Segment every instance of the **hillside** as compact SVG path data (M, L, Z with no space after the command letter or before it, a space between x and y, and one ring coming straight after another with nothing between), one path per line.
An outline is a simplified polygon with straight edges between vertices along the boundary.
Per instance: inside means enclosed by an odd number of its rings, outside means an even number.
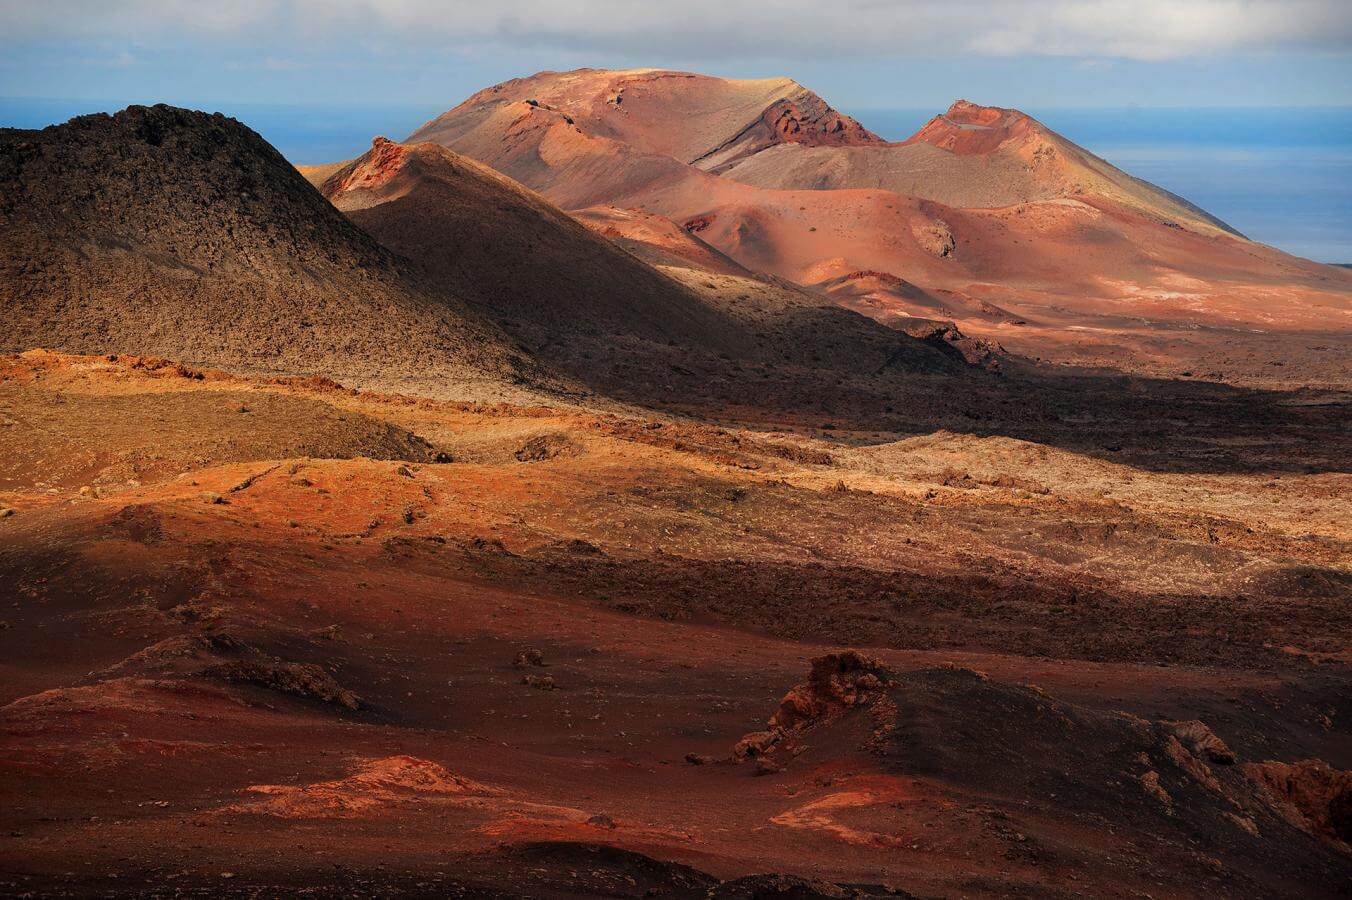
M1219 231L1239 236L1231 227L1169 192L1126 174L1017 110L980 106L960 99L944 114L934 117L913 136L901 143L877 143L828 150L800 145L779 145L745 159L722 173L728 178L759 187L797 189L875 188L964 208L995 208L1066 198L1096 198L1121 204L1154 219L1209 234Z
M661 217L610 211L599 235L529 189L482 164L433 143L397 144L378 137L369 152L346 164L306 170L327 197L357 225L436 284L464 298L474 310L503 327L541 360L595 391L630 401L693 404L705 409L754 401L757 415L795 414L825 406L874 416L902 393L921 390L910 378L920 374L961 379L995 362L992 352L951 331L911 335L844 312L819 295L757 276ZM624 248L616 222L636 236ZM648 253L655 240L667 249Z
M1352 347L1352 275L1249 241L1195 205L1112 166L1021 112L959 101L905 142L888 143L788 79L740 81L677 72L581 70L543 73L483 90L416 131L410 141L434 141L491 166L569 211L616 207L667 220L752 272L792 281L886 324L945 321L1031 357L1173 377L1191 373L1253 385L1352 385L1352 372L1316 347ZM665 227L646 227L652 260L671 250ZM611 224L617 240L633 250L632 223ZM1294 359L1305 376L1294 383L1286 364ZM858 272L877 278L861 289Z
M652 264L691 267L721 274L753 277L754 273L701 239L692 230L681 227L667 218L638 209L609 206L597 206L573 211L573 218Z
M571 334L604 339L633 338L713 350L735 350L746 341L733 324L706 306L691 291L597 235L527 189L482 164L431 143L400 145L378 137L369 152L328 176L320 191L364 230L397 254L420 262L438 283L453 290L486 316L538 342Z
M1029 438L966 433L902 419L884 433L840 426L796 434L640 412L448 403L266 378L187 378L120 360L32 352L0 359L0 833L6 852L0 883L9 895L82 896L641 898L1179 897L1300 898L1343 893L1351 854L1350 629L1346 408L1187 386L1151 410L1153 390L1133 390L1130 407L1096 402L1029 420ZM960 423L970 401L951 385L943 399Z
M273 148L247 127L226 117L159 106L129 108L113 116L93 115L39 131L0 130L0 303L7 312L0 330L0 348L22 351L37 346L80 352L151 354L243 371L324 375L358 384L413 387L438 393L492 395L541 374L502 331L470 310L458 297L409 272L396 258L329 205Z

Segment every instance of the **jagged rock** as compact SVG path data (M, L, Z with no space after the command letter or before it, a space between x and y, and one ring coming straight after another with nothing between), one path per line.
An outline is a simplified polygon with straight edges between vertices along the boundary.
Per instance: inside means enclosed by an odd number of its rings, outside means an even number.
M240 660L216 665L206 670L206 674L231 682L252 684L279 692L339 705L355 711L361 708L362 702L358 695L340 685L327 671L315 664L291 663L278 663L250 660Z
M1290 763L1272 761L1244 764L1243 769L1246 775L1264 789L1287 820L1304 830L1352 845L1352 771L1336 769L1322 760L1311 759Z
M803 730L836 716L850 708L867 703L878 690L891 681L892 673L882 662L851 650L815 658L807 681L791 689L782 700L779 707L767 722L768 729L745 735L734 747L733 756L736 761L762 757L789 735Z
M1236 758L1232 750L1200 720L1165 722L1166 726L1180 742L1194 753L1212 762L1224 765L1234 764Z
M802 728L829 714L866 702L870 694L891 680L892 673L881 661L850 650L837 654L829 654L813 659L808 681L793 688L783 699L778 709L768 722L772 729L789 730Z
M761 756L777 743L783 735L779 730L766 730L747 734L740 739L734 747L733 757L738 760L745 760Z

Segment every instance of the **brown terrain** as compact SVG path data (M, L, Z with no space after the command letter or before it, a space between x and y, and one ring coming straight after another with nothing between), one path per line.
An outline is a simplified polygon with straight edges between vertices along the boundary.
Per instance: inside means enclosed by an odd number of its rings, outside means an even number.
M0 894L37 896L892 897L1308 897L1352 894L1352 523L1346 327L1348 275L1248 242L1199 210L1115 170L1017 113L959 105L904 144L889 144L789 80L733 82L679 73L586 71L514 81L478 94L401 145L380 138L352 162L297 171L233 119L154 106L0 137ZM1192 300L1146 295L1165 279L1187 278ZM1112 297L1082 292L1095 277L1139 288ZM1196 377L1164 378L1191 353Z

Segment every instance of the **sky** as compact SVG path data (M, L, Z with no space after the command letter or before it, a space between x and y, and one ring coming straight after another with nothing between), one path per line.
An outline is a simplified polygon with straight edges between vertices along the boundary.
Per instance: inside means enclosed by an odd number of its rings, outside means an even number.
M1033 108L1078 107L1352 106L1352 0L946 0L940 3L879 0L785 0L751 3L734 0L498 0L475 2L408 0L0 0L0 98L54 98L112 104L159 101L210 109L249 104L451 106L481 87L544 69L662 67L739 77L788 75L816 90L836 106L849 109L942 108L959 96L986 104Z

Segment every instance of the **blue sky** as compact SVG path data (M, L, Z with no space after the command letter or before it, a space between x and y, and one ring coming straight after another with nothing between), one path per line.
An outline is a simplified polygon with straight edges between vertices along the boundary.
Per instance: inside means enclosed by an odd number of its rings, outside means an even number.
M1087 0L950 0L941 4L879 0L785 1L776 4L702 0L660 4L611 0L507 0L467 3L418 0L230 0L209 4L175 0L0 2L0 97L88 100L102 105L161 101L210 109L240 104L344 105L349 103L451 106L482 86L543 69L655 66L743 77L790 75L846 109L943 107L959 95L982 103L1026 107L1352 106L1352 3L1347 0Z

